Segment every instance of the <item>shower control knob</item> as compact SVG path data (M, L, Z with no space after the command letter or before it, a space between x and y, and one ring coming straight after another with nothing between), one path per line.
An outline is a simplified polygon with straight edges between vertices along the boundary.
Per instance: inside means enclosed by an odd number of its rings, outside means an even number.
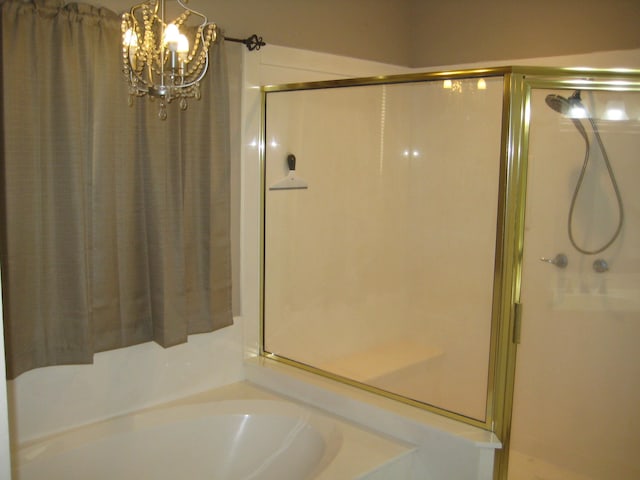
M593 262L593 268L595 272L600 273L608 272L609 268L607 261L603 259L598 259Z
M555 257L551 258L542 257L540 260L554 265L559 268L566 268L568 264L568 259L566 255L562 253L558 253Z

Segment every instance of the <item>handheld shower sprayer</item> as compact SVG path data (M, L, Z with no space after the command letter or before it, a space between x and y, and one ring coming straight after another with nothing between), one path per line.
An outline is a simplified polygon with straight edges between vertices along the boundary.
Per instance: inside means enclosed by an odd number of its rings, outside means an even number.
M589 143L587 133L580 119L587 117L587 112L581 100L581 94L580 90L576 90L572 95L567 98L556 94L549 94L545 99L548 106L555 111L568 118L571 119L574 125L587 144Z
M585 144L585 155L582 167L572 197L568 217L568 233L569 239L574 248L584 254L591 255L599 253L605 250L616 240L620 233L624 222L624 209L620 191L607 153L595 121L582 103L580 90L576 90L568 98L555 94L546 95L545 101L548 106L555 111L570 119L584 140ZM581 120L584 118L588 119L596 141L601 152L617 201L619 217L617 227L610 239L601 246L591 250L580 247L574 239L573 230L573 218L576 200L581 188L590 158L591 146L587 133Z
M545 99L547 105L555 111L561 114L572 118L576 117L577 109L583 108L581 100L581 94L580 90L576 90L570 97L566 98L560 95L554 94L549 94Z

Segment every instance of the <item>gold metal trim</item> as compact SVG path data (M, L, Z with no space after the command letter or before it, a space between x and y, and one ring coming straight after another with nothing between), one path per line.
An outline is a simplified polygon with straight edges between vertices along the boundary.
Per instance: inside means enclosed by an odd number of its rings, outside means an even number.
M640 74L640 70L626 69L561 68L557 67L510 66L415 73L352 78L310 82L303 82L275 85L268 85L261 87L264 92L279 92L284 91L335 88L351 86L406 83L452 79L450 80L470 78L500 76L515 74L524 77L536 77L541 80L546 77L548 81L558 85L558 76L568 76L573 78L572 83L588 82L592 85L602 82L602 88L618 87L623 89L625 82L634 82Z
M515 305L520 303L523 243L524 235L524 210L526 179L526 160L521 149L522 139L527 134L528 124L528 98L525 93L524 75L520 73L510 74L505 86L505 102L504 115L506 137L503 143L506 160L505 187L505 217L503 223L505 229L502 239L504 247L503 256L504 263L500 273L501 283L498 295L501 309L498 344L495 352L498 364L496 371L496 387L493 393L496 397L494 417L494 431L504 446L496 452L495 461L494 478L505 478L508 455L516 355L517 351L517 344L513 342L516 316Z
M616 70L538 68L526 67L513 73L509 88L509 112L508 117L510 133L505 145L509 153L509 173L507 179L508 188L514 191L506 201L511 202L507 212L508 218L505 223L508 230L504 240L511 250L505 253L504 281L502 305L506 312L501 323L500 345L497 350L499 364L497 368L497 382L495 392L497 396L494 431L504 447L496 452L494 467L494 480L507 480L510 437L515 383L517 348L519 341L522 310L521 298L522 278L522 254L524 249L526 196L531 113L531 96L533 89L577 89L607 91L640 91L640 70L614 69Z
M265 251L266 247L265 230L266 204L266 117L266 91L261 88L261 99L260 120L258 140L260 179L260 205L259 209L260 213L259 225L260 245L259 285L259 344L258 351L261 356L265 354L264 350L265 338L265 328L264 324L265 316Z
M509 187L509 180L512 169L512 154L513 150L510 146L511 130L511 93L512 73L507 73L504 78L503 87L503 99L502 130L499 177L499 186L496 225L496 241L493 294L491 343L490 350L490 368L489 387L487 393L487 420L491 422L491 430L495 432L498 426L502 408L501 397L498 393L503 389L503 376L506 360L501 354L504 350L504 314L505 310L503 302L505 288L509 281L509 276L505 273L511 270L510 264L505 262L508 245L505 233L513 231L507 220L513 216L509 214L508 207L511 203L509 196L514 189Z
M313 366L265 350L264 303L265 276L264 265L266 246L264 218L266 208L265 187L266 149L261 150L261 210L262 214L261 225L261 336L260 354L266 357L291 365L333 380L348 384L371 392L487 430L493 431L495 427L495 395L498 362L495 352L500 344L498 332L502 321L499 301L501 297L501 284L499 271L501 264L503 246L502 237L505 229L499 219L497 223L494 274L494 290L491 317L490 350L488 361L488 375L484 419L473 418L433 405L422 402L329 372ZM460 79L502 76L504 84L512 67L489 68L425 73L335 80L262 87L263 104L262 105L263 123L261 130L262 138L266 138L266 123L267 97L269 93L346 87L439 81L446 79ZM499 184L498 219L505 218L504 208L509 203L503 200L508 191L503 187L507 173L506 148L501 148L501 176ZM508 125L503 111L502 144L509 134L504 125ZM504 92L509 89L505 85Z
M264 357L317 375L321 377L336 381L372 393L415 407L441 415L447 418L462 422L477 427L488 430L485 422L422 402L385 390L345 377L335 374L329 371L325 370L282 356L264 350L263 355Z
M270 93L277 92L334 88L373 85L409 83L454 79L503 76L510 71L510 67L497 67L495 68L490 68L433 72L405 74L382 76L366 77L309 82L284 84L282 85L270 85L262 87L263 91Z
M513 337L512 341L516 344L520 344L521 333L522 313L522 303L514 303L514 322Z
M343 383L494 432L504 447L496 452L494 474L494 480L506 480L507 473L514 390L519 318L521 314L522 257L524 246L524 233L530 118L530 101L532 89L581 89L615 91L640 91L640 70L513 66L476 69L445 71L264 86L262 90L262 112L260 165L261 171L261 267L260 354L269 358L313 373ZM496 235L496 258L494 272L491 343L485 421L474 419L389 392L265 351L264 346L264 291L265 273L264 269L265 241L264 221L265 205L265 149L263 144L266 133L266 101L268 93L275 92L431 81L492 76L504 76L500 186Z

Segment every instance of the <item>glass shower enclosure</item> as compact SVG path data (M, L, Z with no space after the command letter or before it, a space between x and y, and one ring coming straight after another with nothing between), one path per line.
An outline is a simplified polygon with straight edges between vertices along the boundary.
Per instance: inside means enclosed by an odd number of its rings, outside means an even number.
M631 72L509 67L263 87L263 242L262 355L496 432L504 445L496 464L496 478L533 478L556 478L512 473L548 452L562 450L548 445L544 436L567 415L564 409L557 417L540 415L569 400L581 405L584 395L605 389L624 399L625 417L639 418L630 406L640 404L640 355L631 346L640 339L638 240L640 199L632 182L639 177L640 73ZM589 389L552 390L587 370L599 372ZM568 349L567 337L576 339L576 331L595 335ZM625 372L619 386L604 381L612 371ZM622 440L638 444L640 436L625 428ZM532 382L563 370L548 384ZM587 413L600 415L617 409L613 405ZM599 360L587 360L583 352L597 350ZM623 427L617 418L610 429L613 436ZM515 463L507 463L513 445ZM637 462L628 472L639 472Z
M550 479L577 480L640 479L640 411L640 253L640 196L636 184L640 177L640 95L635 85L619 82L613 85L575 84L559 90L557 84L531 80L529 130L521 301L523 305L522 326L516 361L508 475L509 480Z

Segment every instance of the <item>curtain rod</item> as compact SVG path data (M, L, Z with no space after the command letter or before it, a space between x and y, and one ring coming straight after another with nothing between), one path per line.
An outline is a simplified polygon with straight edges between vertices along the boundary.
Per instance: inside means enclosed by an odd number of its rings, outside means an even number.
M233 38L224 36L224 40L232 42L241 43L245 45L249 51L260 50L261 47L266 45L262 37L256 36L258 35L254 34L249 37L244 39Z

